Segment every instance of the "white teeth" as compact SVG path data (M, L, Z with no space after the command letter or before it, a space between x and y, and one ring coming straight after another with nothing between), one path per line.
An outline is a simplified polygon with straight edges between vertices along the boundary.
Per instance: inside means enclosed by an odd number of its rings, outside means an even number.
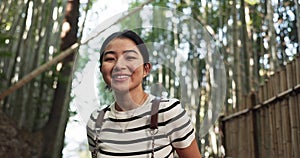
M128 78L130 76L126 76L124 75L122 76L115 76L115 78L119 79Z

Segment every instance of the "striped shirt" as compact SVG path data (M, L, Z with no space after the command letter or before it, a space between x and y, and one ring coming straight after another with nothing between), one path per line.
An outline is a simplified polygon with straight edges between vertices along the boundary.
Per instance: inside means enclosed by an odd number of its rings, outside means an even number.
M105 158L119 157L142 158L150 158L153 149L155 158L161 158L165 157L169 158L173 158L174 148L184 148L189 146L195 137L194 129L187 114L177 99L171 99L163 101L159 104L158 123L158 131L152 136L150 126L151 110L151 102L154 98L154 96L150 95L149 96L143 105L135 109L125 112L117 111L115 108L114 103L110 105L105 113L102 128L96 135L95 128L95 122L100 111L98 109L92 113L87 125L87 133L90 152L94 150L96 146L96 136L98 140L97 142L98 150L98 157ZM154 138L154 148L152 148L152 137Z

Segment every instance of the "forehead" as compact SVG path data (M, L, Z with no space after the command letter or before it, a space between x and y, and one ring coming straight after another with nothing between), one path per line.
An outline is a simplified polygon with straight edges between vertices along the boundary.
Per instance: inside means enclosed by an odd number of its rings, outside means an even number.
M112 50L119 50L130 49L137 50L137 46L136 46L135 42L130 39L126 38L116 38L114 39L108 43L107 47L106 47L105 51Z

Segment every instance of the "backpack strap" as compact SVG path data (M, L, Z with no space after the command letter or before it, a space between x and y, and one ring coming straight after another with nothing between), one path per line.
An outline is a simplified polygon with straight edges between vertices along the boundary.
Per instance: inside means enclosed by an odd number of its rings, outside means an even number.
M157 129L158 125L158 112L159 106L161 99L159 98L154 98L156 99L152 100L151 114L150 129Z
M108 109L108 105L107 107L100 111L97 117L95 128L97 130L101 128L103 123L104 117L105 114Z
M96 146L93 151L91 151L92 158L97 158L98 148L99 148L98 145L98 138L97 136L99 131L100 133L100 130L104 121L104 116L106 112L107 111L109 106L108 106L106 107L102 110L99 113L97 117L95 127L96 137L94 141L95 141L96 145Z
M158 127L158 113L159 105L161 101L161 99L159 98L155 98L153 101L152 99L151 112L150 129L153 130L157 129ZM95 127L96 133L96 135L99 129L100 132L100 129L103 123L105 112L107 111L108 107L105 108L98 113L100 114L98 114ZM98 148L97 145L94 151L92 151L92 158L97 158L97 153ZM152 146L152 158L154 157L154 146ZM154 145L154 134L152 137L152 145ZM97 136L96 137L96 144L97 144Z

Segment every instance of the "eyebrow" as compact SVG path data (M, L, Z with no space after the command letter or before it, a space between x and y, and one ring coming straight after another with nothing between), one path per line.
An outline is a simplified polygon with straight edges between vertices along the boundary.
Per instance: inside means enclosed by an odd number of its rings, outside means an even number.
M123 54L125 53L129 53L132 52L138 54L138 52L134 50L125 50L124 49ZM115 52L113 51L106 51L108 52L104 52L103 56L107 55L108 54L115 54Z

